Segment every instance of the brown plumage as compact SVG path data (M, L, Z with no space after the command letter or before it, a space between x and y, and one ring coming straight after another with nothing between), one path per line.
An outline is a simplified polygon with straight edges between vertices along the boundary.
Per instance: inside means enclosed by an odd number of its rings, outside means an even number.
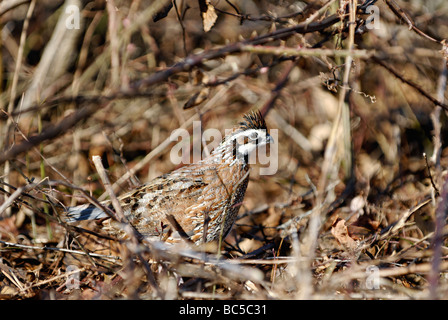
M228 134L209 156L199 162L187 165L157 178L146 184L120 197L119 201L123 209L125 216L140 235L144 237L155 237L168 242L178 242L181 238L179 233L185 233L191 241L197 244L216 240L227 235L236 219L249 181L249 170L248 157L251 152L273 140L268 133L265 121L259 112L252 112L244 116L244 120ZM92 205L74 206L67 209L67 222L73 222L83 220L100 219L110 217L104 211ZM112 219L106 219L103 223L108 232L121 238L126 236L124 232ZM110 207L110 203L107 201L102 204Z

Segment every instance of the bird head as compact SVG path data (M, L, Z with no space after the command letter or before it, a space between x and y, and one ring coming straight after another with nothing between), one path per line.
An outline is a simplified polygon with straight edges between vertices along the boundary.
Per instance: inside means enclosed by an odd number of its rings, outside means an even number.
M233 160L240 160L247 163L249 155L258 148L262 147L274 141L267 129L266 123L262 115L259 111L252 111L244 116L244 121L239 123L239 126L233 129L223 140L220 147L232 151Z

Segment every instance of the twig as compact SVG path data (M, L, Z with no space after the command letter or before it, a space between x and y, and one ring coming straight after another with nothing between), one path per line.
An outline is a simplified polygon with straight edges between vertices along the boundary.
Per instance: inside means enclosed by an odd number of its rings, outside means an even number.
M0 164L4 163L4 162L9 160L14 159L20 154L27 151L33 147L39 144L44 141L48 140L53 139L65 133L79 122L87 118L93 114L99 109L97 105L92 104L76 111L72 114L65 117L61 121L54 125L48 127L40 134L26 138L29 140L23 142L0 154Z
M400 8L394 0L385 0L386 3L393 13L399 18L405 20L409 27L409 30L412 30L421 36L429 40L443 45L443 44L442 40L439 40L432 37L427 34L415 26L414 22L411 19L404 11L404 10Z
M111 199L111 202L115 210L116 218L120 222L121 226L130 238L130 242L124 246L123 259L126 263L125 267L127 270L132 272L132 254L135 254L140 260L143 263L144 269L147 275L149 284L156 292L159 297L162 297L163 295L156 281L151 269L142 256L138 248L140 242L142 238L135 228L132 227L124 213L119 201L114 192L112 186L104 168L102 164L100 156L93 156L92 159L105 188Z
M430 294L431 299L438 299L438 294L437 290L439 281L441 265L442 257L443 231L448 210L448 180L446 177L441 193L436 211L435 224L435 230L432 244L433 250L433 255L431 271L429 276Z
M69 276L74 274L82 272L86 270L85 268L80 268L72 271L66 272L64 273L45 280L35 283L23 288L24 289L20 291L25 291L31 288L43 285Z
M18 248L30 250L56 251L61 252L74 254L81 255L87 255L91 257L95 257L97 258L115 260L113 261L121 260L121 258L117 256L107 255L92 253L87 253L82 251L53 247L44 247L34 246L8 242L6 241L0 240L0 243L4 245L8 246L12 248Z
M260 109L260 111L264 118L267 114L268 114L269 110L273 107L276 101L279 97L282 90L286 85L288 81L289 77L290 74L299 61L297 60L293 60L295 61L289 61L288 60L287 65L275 87L271 92L271 93L270 97Z
M19 49L17 54L16 63L11 86L11 90L7 112L11 113L13 111L15 98L16 96L17 87L21 66L23 62L23 55L26 39L29 23L35 7L36 0L31 0L23 25L22 32L21 32Z
M174 230L176 230L181 238L186 242L191 244L193 243L191 239L179 223L172 214L167 214L166 217L169 223L170 223Z
M432 121L434 129L433 132L434 132L433 143L434 144L433 155L431 156L431 160L434 164L437 173L439 173L441 169L440 166L440 160L442 148L441 126L440 118L441 110L441 106L436 106L436 108L431 112L430 117ZM442 70L440 74L438 83L437 92L437 100L444 103L444 93L447 85L448 69L448 57L444 57L442 66ZM437 174L437 176L442 176L438 174Z
M88 49L95 31L103 16L102 12L98 11L95 15L87 28L84 35L82 44L79 53L78 61L77 62L76 69L73 75L73 79L71 87L72 95L74 96L78 95L79 89L81 83L80 83L79 79L86 64L89 52Z
M348 86L350 72L353 59L351 54L347 54L345 61L345 67L343 79L343 86L339 94L339 101L337 114L333 122L331 133L325 150L321 173L317 187L318 192L317 194L316 205L310 216L306 237L302 246L305 256L310 260L305 264L310 265L314 258L320 229L325 216L322 210L328 197L328 192L326 192L328 184L337 179L337 173L342 159L345 163L346 167L345 178L350 179L353 174L350 126L350 121L348 107L346 103L347 96L350 91L346 90ZM354 48L355 23L357 7L357 0L351 0L348 2L349 8L349 35L347 49L350 53ZM307 281L305 288L312 289L311 278L308 270L302 270L306 276L305 281ZM304 297L310 296L311 292L304 291Z
M173 75L183 71L187 71L207 60L214 59L233 53L241 52L241 48L246 45L257 45L291 36L297 33L309 33L317 31L321 31L339 22L341 18L339 15L333 15L318 22L302 23L292 27L277 30L268 34L228 45L219 49L209 50L199 54L194 54L189 56L182 61L165 70L156 73L146 78L137 81L130 85L129 90L123 90L99 97L97 96L93 97L93 101L86 96L68 97L59 98L59 101L73 102L92 101L100 102L129 97L137 98L140 94L147 95L149 93L140 91L144 87L150 86L166 80ZM96 103L93 105L87 106L66 117L57 124L46 129L39 135L30 137L28 141L20 144L0 155L0 164L5 162L28 150L32 147L46 140L53 139L64 133L75 125L80 121L89 117L100 109ZM136 27L134 24L132 28L126 29L126 33L133 32ZM54 100L45 103L54 103ZM86 69L85 76L88 74ZM137 24L141 23L140 19ZM80 77L79 81L83 81Z
M92 160L103 184L111 200L111 202L115 210L116 215L115 219L122 222L127 221L122 208L111 186L111 184L106 172L103 166L101 161L101 157L94 155L96 156L92 156Z
M442 107L444 110L448 111L448 105L434 98L427 92L417 84L413 82L410 80L406 79L391 67L387 65L387 64L377 57L372 55L371 60L373 61L387 70L391 73L397 78L401 81L407 84L416 90L426 98L431 101L434 105Z
M383 268L379 269L377 275L380 277L393 277L405 275L409 274L422 273L429 273L432 267L430 263L422 263L420 264L412 264L405 266L393 268ZM345 282L349 279L363 279L370 276L371 274L367 272L363 271L356 271L349 269L348 270L334 277L333 281L341 282L341 283ZM440 265L440 270L448 270L448 261L443 261Z
M139 88L149 86L164 81L173 75L183 71L187 71L207 60L215 59L227 55L241 52L241 48L246 45L259 45L267 43L271 41L287 38L297 33L305 34L323 30L339 22L342 18L338 15L334 14L318 22L304 23L300 23L294 26L277 30L270 33L253 38L231 44L218 49L209 50L199 54L192 54L182 61L165 70L156 73L148 77L135 82L131 87L131 92L138 92Z
M225 0L227 4L228 4L234 9L237 14L241 14L240 13L237 7L232 3L228 0ZM216 8L215 9L216 11Z
M30 2L30 0L2 0L4 1L0 2L0 17L7 12L19 6L28 2Z
M119 55L120 45L118 35L118 21L122 21L117 16L117 9L114 0L109 0L106 2L106 6L108 17L108 29L110 45L111 70L111 88L118 87L120 83L119 78L119 63L120 65Z
M335 50L331 49L309 48L304 48L276 47L272 46L250 45L245 45L241 47L241 51L245 51L254 53L267 54L273 54L281 56L308 56L325 57L329 56L342 57L352 56L354 58L362 58L366 59L371 57L375 52L372 50L367 50L363 49L359 50Z
M431 172L430 168L426 154L427 153L423 153L423 156L425 160L426 166L430 180L431 183L434 191L435 193L435 197L438 197L439 195L439 191L435 183L432 175Z
M405 223L410 216L424 206L431 202L431 199L426 199L412 208L410 209L405 211L402 215L399 220L387 228L381 235L378 239L379 240L383 240L387 238L392 235L396 234L398 231L404 227Z
M182 31L183 44L183 48L185 56L189 55L188 54L186 43L186 31L185 27L183 23L183 18L180 14L178 9L177 2L174 0L172 0L172 5L173 3L174 7L178 21L181 27Z
M239 13L236 7L227 0L226 1L227 3L233 7L233 9L238 13L233 13L222 10L216 7L215 8L216 11L227 15L239 18L242 24L245 20L250 21L264 21L280 23L284 23L288 22L284 19L288 19L293 18L297 16L303 15L304 12L306 8L303 10L298 11L285 15L279 17L275 17L270 15L266 15L266 14L259 16L256 17L249 14L243 14Z
M149 153L139 162L128 171L115 182L113 186L113 191L117 191L120 186L128 179L134 175L137 172L147 165L158 155L169 146L172 142L169 136L161 143ZM195 114L190 118L182 124L180 128L186 128L193 123L193 121L197 119L197 115ZM102 196L99 199L101 200L105 198Z
M312 147L310 142L298 129L291 125L274 109L271 111L271 115L274 119L280 129L288 136L302 149L307 152L311 152L312 151Z
M129 39L133 33L138 32L142 26L147 24L149 20L151 20L153 16L163 8L170 0L153 0L150 5L145 7L132 21L132 24L122 30L124 31L119 34L119 38L117 41L120 45L124 43L124 39ZM78 83L91 83L87 80L94 76L104 65L104 61L108 60L111 53L111 46L106 46L104 51L99 55L96 58L94 62L90 64L78 79ZM67 92L70 97L72 95L70 91Z
M306 19L305 23L309 24L310 23L314 21L317 17L327 10L330 5L336 1L334 0L328 0L323 6L309 17Z
M23 54L26 41L27 34L29 23L35 8L36 0L32 0L28 8L24 22L20 38L20 43L17 55L15 68L14 71L9 98L8 113L12 113L13 111L20 71L23 61ZM0 141L0 145L3 139L5 149L10 146L9 135L10 129L12 128L13 120L10 116L8 119L6 125L3 129L3 137ZM6 162L4 169L5 182L9 183L10 173L10 166L9 162ZM6 216L10 216L10 211L9 208L6 212ZM9 190L7 187L6 189L8 192Z
M29 184L22 187L17 188L3 203L0 207L0 217L2 213L2 212L9 208L15 200L16 199L20 196L22 195L22 193L32 189L39 185L39 183L31 183L33 184Z
M70 74L69 70L72 59L70 59L76 49L77 39L82 34L83 15L79 15L79 25L73 28L68 28L66 24L67 20L66 9L75 6L79 8L82 6L82 1L78 0L66 0L60 10L61 13L53 30L51 36L42 53L38 64L33 70L33 74L25 89L23 105L25 109L31 105L47 99L53 96L58 87L68 85L68 78L63 82L65 74Z
M0 261L0 269L3 274L21 291L25 288L18 278L14 272L15 270L2 263L2 261Z

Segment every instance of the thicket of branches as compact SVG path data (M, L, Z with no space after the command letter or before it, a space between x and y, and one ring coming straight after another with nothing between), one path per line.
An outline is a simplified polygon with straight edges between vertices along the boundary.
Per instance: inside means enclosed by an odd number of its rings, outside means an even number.
M165 299L390 299L448 298L445 210L448 202L446 135L446 100L448 12L446 1L351 0L305 1L198 0L66 1L6 0L0 2L0 58L0 299L114 299L118 298ZM192 121L201 121L202 128L230 129L247 110L260 109L271 129L278 129L278 173L263 177L255 167L237 224L222 246L192 247L188 244L170 247L162 243L143 243L137 238L119 242L100 231L94 222L73 226L60 219L58 208L106 199L177 168L170 160L171 132L179 127L192 131ZM105 178L111 181L109 193L104 190ZM93 163L95 154L103 161Z

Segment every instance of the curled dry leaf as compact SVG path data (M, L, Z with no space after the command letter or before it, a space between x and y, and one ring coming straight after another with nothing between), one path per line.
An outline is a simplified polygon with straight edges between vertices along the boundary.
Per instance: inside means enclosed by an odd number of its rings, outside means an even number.
M184 103L183 109L188 109L198 105L205 101L206 101L209 96L210 89L208 87L204 87L206 88L203 88L198 92L194 94L189 98L185 104Z
M356 242L349 234L347 227L345 223L346 221L342 219L338 219L333 225L331 229L331 233L342 246L347 250L354 250L358 247Z

